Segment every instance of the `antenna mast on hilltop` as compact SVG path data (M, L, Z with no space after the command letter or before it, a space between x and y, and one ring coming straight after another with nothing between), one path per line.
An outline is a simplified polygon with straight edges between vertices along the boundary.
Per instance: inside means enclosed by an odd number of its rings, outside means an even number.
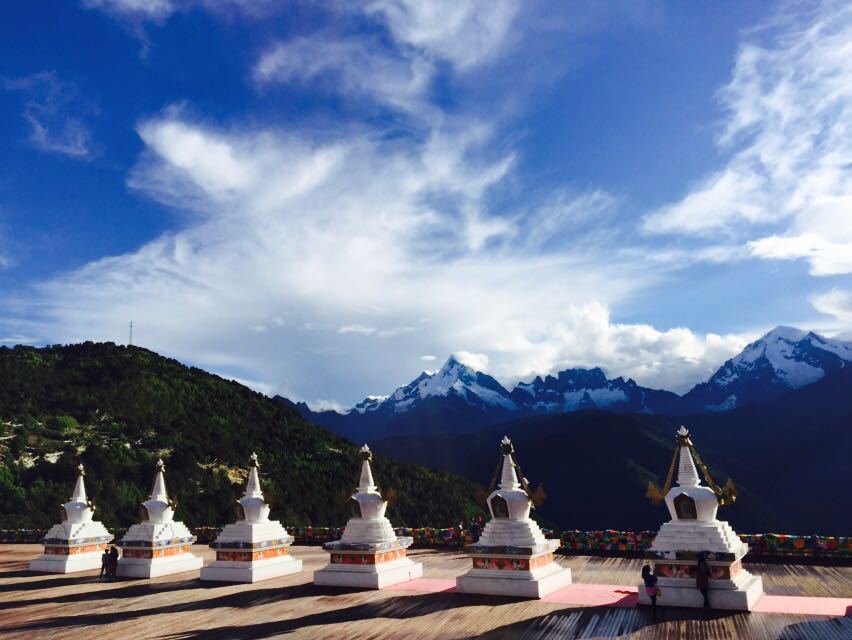
M133 334L133 323L131 320L129 323L129 335L128 346L132 346Z

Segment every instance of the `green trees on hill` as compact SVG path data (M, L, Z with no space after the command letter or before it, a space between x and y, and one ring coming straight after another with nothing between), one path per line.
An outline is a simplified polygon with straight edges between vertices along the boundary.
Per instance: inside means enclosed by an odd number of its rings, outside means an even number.
M274 517L290 525L338 525L350 517L346 499L356 483L359 463L356 446L303 420L297 412L239 384L136 347L90 342L70 346L0 348L0 528L45 527L57 521L59 505L69 497L79 462L85 463L88 494L98 507L98 517L109 526L126 526L138 520L140 505L149 491L156 458L166 460L168 492L178 503L177 516L191 526L223 524L235 518L234 503L241 494L249 455L255 450L260 458L263 487ZM449 525L480 511L474 502L475 486L465 479L376 456L373 469L382 489L398 496L388 510L394 525Z

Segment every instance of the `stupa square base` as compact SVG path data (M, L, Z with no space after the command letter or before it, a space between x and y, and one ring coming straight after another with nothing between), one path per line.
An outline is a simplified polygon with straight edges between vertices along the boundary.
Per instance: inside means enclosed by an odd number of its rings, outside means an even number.
M142 578L150 578L198 570L203 566L203 559L190 553L182 553L169 556L153 558L128 558L122 557L118 561L117 575L121 577Z
M398 560L376 564L357 565L353 564L330 564L314 573L314 584L321 586L334 586L379 589L416 579L422 577L422 563L403 558Z
M541 598L572 584L572 574L570 568L564 568L555 562L551 563L532 571L474 569L456 579L457 591L461 593L469 593L530 598Z
M711 609L751 611L764 594L761 577L749 574L740 574L744 576L737 583L736 588L727 588L711 584L708 594ZM695 586L694 579L681 585L662 579L658 583L661 594L657 599L657 604L661 606L687 607L698 608L703 607L704 601L702 594ZM639 585L639 605L651 605L650 599L645 590L644 585Z
M102 550L93 552L62 555L45 554L29 562L29 570L34 572L57 573L69 573L100 569L102 562Z
M239 562L217 561L201 569L200 578L204 581L215 581L252 583L300 572L302 568L302 561L289 556L282 556L277 558L252 562Z

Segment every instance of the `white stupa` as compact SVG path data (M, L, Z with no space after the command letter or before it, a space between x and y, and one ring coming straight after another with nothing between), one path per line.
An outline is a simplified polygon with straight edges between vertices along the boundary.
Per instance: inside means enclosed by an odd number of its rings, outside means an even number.
M118 562L117 575L128 577L143 577L148 578L200 569L203 564L203 559L190 553L190 547L196 539L182 522L174 521L174 513L175 503L169 499L166 488L164 475L165 467L161 458L157 463L157 469L153 486L149 498L143 504L148 516L145 521L132 525L126 534L116 545L122 547L122 555Z
M717 487L696 454L687 429L681 426L677 433L677 486L672 486L665 494L665 502L672 519L663 524L645 557L653 560L661 594L656 602L660 605L698 607L703 606L703 597L696 587L695 573L699 554L704 554L711 573L709 581L709 599L711 607L721 609L750 610L763 594L762 579L743 569L741 561L748 551L748 545L742 541L727 522L716 519L719 504L735 500L735 490ZM702 485L696 467L696 458L712 488ZM640 603L651 604L644 588L639 588ZM671 484L671 472L666 485Z
M546 539L538 525L530 517L532 502L527 490L520 483L515 468L512 442L505 436L501 443L502 455L502 467L500 485L490 495L487 500L492 518L487 524L478 542L465 546L465 551L472 559L472 569L457 579L457 591L462 592L541 598L571 583L572 579L570 568L564 568L555 561L554 552L559 546L559 541Z
M52 526L43 540L44 548L43 554L30 562L29 567L31 571L58 573L67 573L101 568L101 555L113 537L100 521L93 521L94 504L87 499L84 481L84 468L81 463L78 468L79 473L73 493L68 502L62 505L63 518L61 523Z
M243 517L235 523L228 524L209 546L216 551L216 561L201 569L201 579L214 581L255 582L302 571L302 561L287 555L287 548L294 541L279 521L269 520L269 508L262 494L258 472L258 457L254 452L251 456L251 468L243 497L238 501Z
M379 588L422 577L422 564L406 558L406 550L413 542L412 537L397 537L390 522L385 516L387 504L378 491L373 478L370 463L372 455L366 443L361 450L362 463L359 484L352 498L358 511L347 523L340 541L323 544L323 548L330 553L330 563L314 574L314 584L321 585Z

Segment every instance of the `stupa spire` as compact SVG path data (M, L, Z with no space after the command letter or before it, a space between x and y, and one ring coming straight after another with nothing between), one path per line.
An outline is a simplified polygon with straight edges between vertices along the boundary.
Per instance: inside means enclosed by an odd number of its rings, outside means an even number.
M503 461L501 477L499 488L503 490L516 490L520 489L520 484L518 480L512 455L514 451L512 443L506 435L501 442L501 447L503 454Z
M422 564L412 562L405 557L407 548L414 540L410 537L398 537L386 515L387 503L378 492L370 464L372 453L365 443L358 452L361 460L360 474L357 488L350 498L354 515L349 519L339 540L324 544L322 548L330 553L330 563L314 573L314 583L318 585L329 585L380 588L422 577Z
M377 487L374 481L370 464L372 453L367 444L364 444L360 450L360 455L362 459L362 463L358 487L357 488L358 493L372 493L376 491Z
M688 430L682 425L677 433L680 450L679 455L678 472L677 481L679 486L699 486L700 481L690 448L691 443Z
M153 486L148 500L156 500L168 503L168 498L164 476L165 466L163 461L160 457L157 462L157 470Z
M74 490L69 502L78 502L85 503L87 502L87 498L84 481L85 472L82 463L78 467L79 473Z
M498 458L498 465L502 464L499 486L490 493L486 500L492 519L488 522L477 541L464 547L473 564L469 572L455 579L458 592L531 597L542 597L571 583L571 570L562 567L554 561L553 553L560 544L559 540L547 539L535 521L530 518L532 502L528 492L528 483L514 457L514 448L510 439L505 435L500 442L502 460ZM498 470L496 466L488 489L496 483Z
M132 525L117 545L133 549L125 549L118 563L118 575L132 577L152 577L200 569L203 565L203 560L189 552L189 546L197 540L183 522L174 520L175 503L169 499L164 478L165 466L162 459L158 459L154 481L149 497L142 505L147 513L147 518L140 523Z
M258 471L259 465L258 458L255 452L250 456L251 466L246 487L244 492L244 496L250 498L257 498L264 499L261 488Z

